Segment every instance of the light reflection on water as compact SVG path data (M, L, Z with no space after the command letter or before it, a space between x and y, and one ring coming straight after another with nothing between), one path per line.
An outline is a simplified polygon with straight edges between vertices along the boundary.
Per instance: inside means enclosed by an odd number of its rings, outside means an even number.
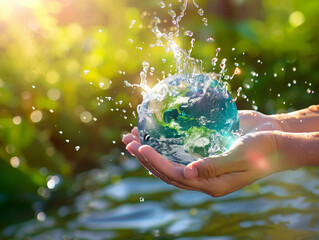
M288 171L268 177L251 186L224 197L216 199L202 193L183 190L170 186L152 176L148 176L145 170L140 168L135 164L133 159L129 159L123 166L109 166L105 169L95 170L85 176L85 181L90 183L91 189L83 192L75 198L73 205L63 206L53 213L48 213L45 222L34 220L8 227L3 232L4 236L16 239L23 239L29 235L32 239L97 239L168 239L191 240L195 239L208 240L257 239L319 239L319 170L315 168L302 169L295 171ZM110 175L108 179L114 174L121 175L121 180L112 184L106 179L106 171ZM140 197L144 197L144 202L140 202ZM101 186L102 181L106 182Z

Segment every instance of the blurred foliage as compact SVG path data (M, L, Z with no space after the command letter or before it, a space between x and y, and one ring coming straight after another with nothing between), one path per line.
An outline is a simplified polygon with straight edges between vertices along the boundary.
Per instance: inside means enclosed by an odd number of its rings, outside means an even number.
M64 199L78 188L71 188L73 176L78 173L97 166L101 163L115 160L123 147L120 141L122 133L129 130L137 122L133 113L141 99L141 90L124 87L124 80L138 84L142 61L149 61L155 69L154 75L149 77L150 86L163 77L162 71L174 73L172 55L161 48L149 48L150 44L156 42L149 26L155 14L163 19L162 28L171 26L167 8L160 9L156 1L120 0L116 1L88 0L77 1L71 0L20 0L12 1L0 0L0 163L1 167L0 182L0 205L3 210L0 219L1 225L24 219L43 208L48 199ZM181 23L183 30L192 30L196 39L193 55L203 61L205 71L213 71L210 63L218 46L222 49L220 57L227 57L230 74L234 69L234 63L239 62L242 73L229 82L235 96L238 87L243 86L243 94L247 95L249 100L241 97L236 101L239 109L251 109L254 104L259 110L268 114L294 110L318 103L319 85L319 47L318 19L319 3L315 0L302 1L292 0L275 1L271 0L202 0L197 3L204 9L210 25L205 27L195 7L190 3L186 14ZM190 38L182 35L178 42L187 50L190 46ZM214 37L214 43L206 43L207 37ZM179 3L174 3L172 7L178 11ZM50 184L56 177L60 180ZM168 59L164 64L162 58Z

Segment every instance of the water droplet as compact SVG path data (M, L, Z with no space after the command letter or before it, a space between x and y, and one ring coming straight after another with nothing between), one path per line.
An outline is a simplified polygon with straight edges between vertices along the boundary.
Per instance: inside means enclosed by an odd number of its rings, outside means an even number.
M237 49L233 48L232 47L232 51L235 51Z
M240 74L241 72L241 71L237 66L234 71L234 75Z
M187 36L192 37L193 36L193 32L189 30L187 30L187 32L186 30L184 34Z
M44 222L46 218L46 214L43 212L39 212L37 215L37 220L40 222Z
M130 84L126 79L124 82L125 86L130 87L132 86L131 82Z
M133 43L133 39L129 39L127 40L131 43Z
M319 105L313 105L307 108L310 110L313 111L317 112L315 111L319 111Z
M84 73L86 76L89 72L89 71L88 69L84 70L83 74Z
M208 19L206 18L204 18L202 19L203 23L204 26L208 26Z
M198 14L201 16L205 15L204 14L204 10L200 8L198 11Z
M216 40L212 37L210 37L206 39L206 42L211 43L215 41Z
M80 146L75 146L75 150L78 151L80 150Z
M293 80L293 84L296 84L298 82L295 80Z
M296 67L293 67L292 70L293 71L295 72L296 71Z
M132 29L130 28L134 28L133 27L136 22L136 20L131 20L129 28Z
M142 197L140 197L139 201L142 202L144 202L144 198Z
M160 8L165 8L165 3L164 2L160 0L159 2L158 0L158 6L159 4Z
M116 141L112 141L113 144L116 144Z
M277 73L275 73L272 75L276 78L278 76Z
M256 111L258 110L258 107L255 105L254 106L253 104L252 109Z
M146 142L150 140L150 135L149 134L145 134L144 139L145 143Z
M160 19L158 17L154 17L154 23L158 24L159 22L160 24Z
M166 59L164 58L162 58L162 62L165 63L166 63Z
M168 13L172 18L175 18L176 16L176 12L175 14L174 10L170 9L169 8Z
M281 95L282 94L277 94L278 99Z
M239 96L241 91L242 91L242 87L239 87L237 90L237 96Z
M306 90L308 94L311 94L311 90L309 88Z
M286 84L289 86L287 87L291 87L291 83Z
M65 142L69 143L71 141L69 139L65 139Z
M244 86L246 89L250 89L250 85L249 84L245 84Z
M105 86L104 82L100 82L99 84L100 88L103 88L104 84Z
M99 32L102 33L102 29L99 29Z

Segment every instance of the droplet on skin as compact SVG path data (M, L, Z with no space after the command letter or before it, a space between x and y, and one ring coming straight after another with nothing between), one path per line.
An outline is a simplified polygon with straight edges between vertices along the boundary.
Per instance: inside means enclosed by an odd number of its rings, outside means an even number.
M313 133L313 135L312 133L313 137L319 138L319 133Z
M319 105L313 105L308 108L310 111L319 112Z

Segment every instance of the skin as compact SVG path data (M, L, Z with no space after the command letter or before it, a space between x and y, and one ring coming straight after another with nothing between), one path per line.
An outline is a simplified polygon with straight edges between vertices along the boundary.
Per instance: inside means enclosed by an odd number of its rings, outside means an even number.
M127 145L127 149L131 154L137 158L139 162L156 176L165 182L180 188L203 192L214 197L218 197L223 196L240 189L262 178L280 171L299 168L299 167L319 165L319 105L309 107L309 108L287 114L275 115L267 115L254 111L239 111L240 127L243 131L243 135L235 141L229 150L222 154L213 156L195 161L186 166L172 162L164 158L151 147L147 145L141 145L139 140L137 128L133 128L130 134L125 135L122 140Z

